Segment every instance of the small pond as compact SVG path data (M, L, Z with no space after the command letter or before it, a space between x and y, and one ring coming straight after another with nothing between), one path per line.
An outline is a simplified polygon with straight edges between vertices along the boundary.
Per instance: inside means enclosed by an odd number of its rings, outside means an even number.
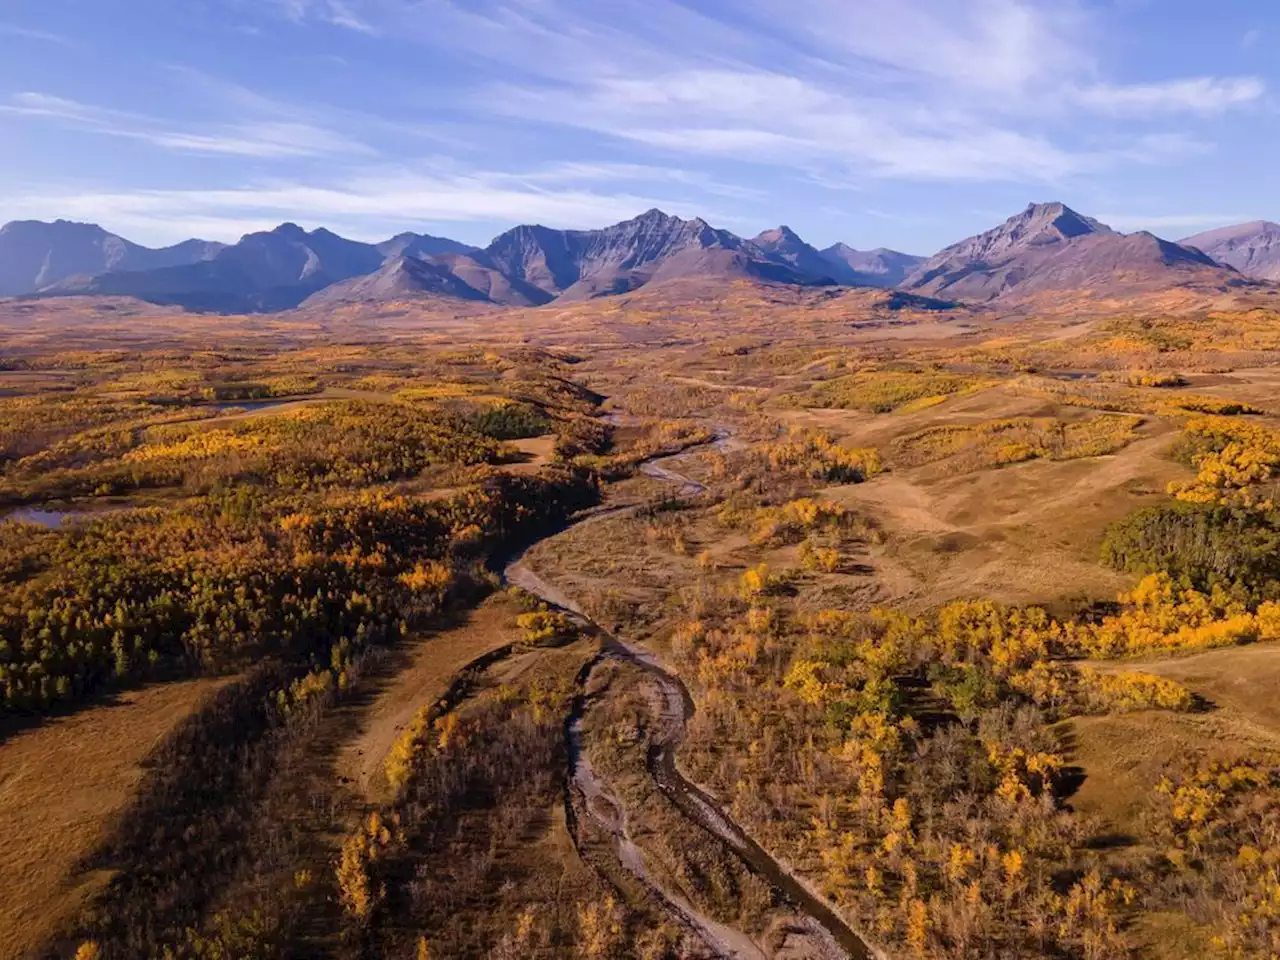
M0 523L9 522L18 522L34 524L50 529L59 529L66 519L76 515L69 511L50 510L38 507L22 507L0 515Z

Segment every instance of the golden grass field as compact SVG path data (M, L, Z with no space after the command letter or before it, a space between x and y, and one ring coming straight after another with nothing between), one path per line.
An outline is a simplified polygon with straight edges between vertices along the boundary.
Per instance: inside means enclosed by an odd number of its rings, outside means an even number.
M0 953L19 957L42 942L62 919L82 905L109 877L78 869L82 860L104 837L114 818L128 805L143 774L143 762L156 744L226 680L210 679L149 687L120 695L116 700L12 736L0 744L0 864L4 879L0 895Z

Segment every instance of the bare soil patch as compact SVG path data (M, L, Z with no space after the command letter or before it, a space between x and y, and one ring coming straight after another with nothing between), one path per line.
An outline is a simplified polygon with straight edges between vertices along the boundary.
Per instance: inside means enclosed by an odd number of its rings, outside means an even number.
M508 441L508 445L515 448L527 458L524 462L510 465L504 468L508 472L516 474L534 474L552 461L556 439L556 435L549 434L543 436L512 441Z

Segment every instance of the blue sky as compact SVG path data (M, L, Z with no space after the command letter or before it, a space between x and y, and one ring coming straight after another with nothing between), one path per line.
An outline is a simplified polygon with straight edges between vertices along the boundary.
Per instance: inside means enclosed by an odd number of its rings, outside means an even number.
M224 240L289 219L371 241L408 229L480 243L517 222L573 227L603 226L655 206L749 235L783 222L820 247L836 241L926 253L1014 214L1029 201L1060 199L1123 230L1146 229L1174 238L1228 222L1280 216L1274 158L1280 145L1276 92L1280 87L1280 4L1269 0L635 0L5 0L0 9L0 218L92 220L140 242L156 244L193 236Z

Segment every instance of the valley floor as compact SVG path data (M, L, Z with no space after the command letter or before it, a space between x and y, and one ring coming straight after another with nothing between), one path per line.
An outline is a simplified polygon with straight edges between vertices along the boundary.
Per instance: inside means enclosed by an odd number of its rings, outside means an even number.
M0 377L0 505L84 514L49 529L0 519L0 684L6 710L0 762L0 951L6 956L435 958L1077 958L1252 957L1280 950L1280 927L1265 905L1280 885L1280 717L1271 694L1280 678L1276 489L1280 486L1280 345L1253 314L1227 335L1218 316L1007 321L840 315L834 305L777 297L728 338L709 321L749 301L618 310L617 326L586 321L598 306L575 306L516 337L505 313L467 343L450 324L360 342L237 340L224 356L168 346L162 356L87 324L76 334L100 348L61 354L34 328L20 346L25 370Z

